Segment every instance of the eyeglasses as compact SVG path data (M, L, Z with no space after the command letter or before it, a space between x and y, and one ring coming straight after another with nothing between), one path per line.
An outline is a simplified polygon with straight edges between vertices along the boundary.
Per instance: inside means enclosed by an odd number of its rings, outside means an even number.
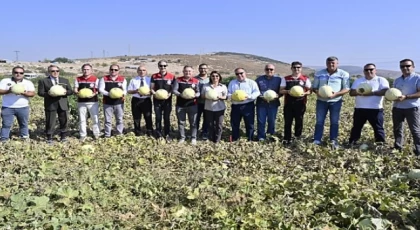
M14 74L24 75L23 74L25 73L23 72L14 72Z
M119 71L119 69L110 69L110 71Z
M211 77L215 78L220 76L216 75L212 75Z
M364 71L373 71L374 69L375 68L372 68L368 69L364 69Z
M240 73L235 73L235 75L240 76L238 75L242 75L246 72L238 72Z
M269 71L273 71L275 69L271 68L267 68L264 70Z
M51 73L57 72L57 73L61 71L59 70L50 70Z
M409 68L413 65L401 65L400 68Z
M291 68L296 69L300 69L302 67L300 66L294 66Z
M167 65L159 65L159 67L167 67Z

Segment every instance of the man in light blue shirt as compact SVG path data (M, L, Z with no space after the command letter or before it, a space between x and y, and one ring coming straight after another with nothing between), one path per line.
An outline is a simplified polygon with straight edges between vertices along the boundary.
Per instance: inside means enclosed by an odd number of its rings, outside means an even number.
M402 96L397 99L393 104L392 114L393 124L393 131L395 140L394 144L394 148L402 151L404 139L404 128L403 124L405 119L406 119L411 133L413 137L415 155L420 156L420 75L414 72L415 64L411 59L405 59L400 61L400 68L403 75L394 81L393 86L402 92Z
M255 110L255 106L254 101L260 96L260 92L257 84L254 80L246 78L246 73L244 68L235 68L235 74L237 78L231 81L228 86L228 93L227 97L230 99L233 93L237 90L241 90L245 91L247 95L246 100L238 102L236 101L232 101L231 112L232 142L239 139L240 127L240 122L242 118L244 118L246 131L246 134L248 141L252 141L254 136L254 128Z
M349 73L341 69L338 69L338 57L327 57L326 64L327 68L319 71L315 73L312 88L317 95L316 110L316 121L314 137L314 144L320 145L324 129L324 125L326 116L329 110L330 116L330 140L333 148L338 148L338 141L337 141L339 129L339 121L342 104L342 96L350 91L349 79ZM333 94L327 98L322 98L318 91L320 87L325 85L329 85L333 90Z

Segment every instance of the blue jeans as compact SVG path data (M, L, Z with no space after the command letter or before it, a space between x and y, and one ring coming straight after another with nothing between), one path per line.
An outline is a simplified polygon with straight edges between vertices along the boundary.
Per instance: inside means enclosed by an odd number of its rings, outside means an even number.
M273 135L275 132L275 122L278 110L278 106L276 105L270 105L267 103L263 103L265 104L257 104L257 117L258 139L265 139L266 137L266 133ZM265 128L267 122L268 123L267 132L265 132Z
M248 141L253 141L254 131L255 107L254 102L248 102L250 103L242 104L232 104L231 108L231 112L230 116L231 116L232 137L232 141L236 141L239 139L240 135L240 125L241 119L243 119L245 123L246 134Z
M14 108L2 107L1 113L2 121L1 136L1 140L8 140L10 136L10 130L14 122L14 117L16 116L19 125L20 131L20 137L24 138L28 138L29 136L28 122L29 118L29 105L28 107L18 108Z
M339 123L340 113L342 105L342 100L340 100L336 102L328 102L317 100L316 105L316 121L314 139L316 141L321 141L323 135L325 118L329 110L330 120L330 140L337 140L339 129Z

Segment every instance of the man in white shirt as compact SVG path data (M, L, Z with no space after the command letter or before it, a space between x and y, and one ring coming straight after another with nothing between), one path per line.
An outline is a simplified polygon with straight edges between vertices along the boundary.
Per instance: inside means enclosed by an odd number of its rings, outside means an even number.
M0 81L0 95L3 95L2 103L1 116L2 120L1 137L1 141L4 142L8 141L10 137L10 131L14 121L14 117L17 118L20 130L20 138L25 139L29 138L28 119L29 121L29 98L35 96L35 89L34 85L31 81L24 79L24 68L17 66L12 69L13 77L9 78L5 78ZM12 87L16 84L23 84L24 92L18 94L12 93Z
M353 125L349 140L349 145L355 145L360 138L363 127L367 120L374 130L375 142L384 143L385 141L385 132L383 126L384 119L383 112L383 97L389 86L389 82L384 78L376 75L376 67L374 63L369 63L364 66L364 77L357 78L353 83L350 92L350 96L356 97L354 114L353 117ZM373 88L370 93L362 93L357 91L359 85L365 83L369 85Z
M143 115L145 120L146 126L146 133L149 137L153 134L152 113L152 103L150 93L147 95L139 95L139 88L144 86L150 88L151 82L151 77L147 76L147 70L145 66L141 64L137 70L138 76L130 80L127 91L130 95L132 93L131 108L134 124L134 128L136 136L140 136L141 132L140 124L142 115Z

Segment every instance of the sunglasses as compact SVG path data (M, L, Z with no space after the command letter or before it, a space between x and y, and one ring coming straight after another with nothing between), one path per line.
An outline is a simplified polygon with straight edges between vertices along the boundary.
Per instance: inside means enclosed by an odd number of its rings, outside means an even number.
M242 75L246 72L238 72L240 73L235 73L235 75L240 76L238 75Z
M61 71L57 70L50 70L51 73L57 72L57 73Z
M14 74L18 74L23 75L25 73L23 72L14 72Z
M413 65L401 65L400 68L409 68Z
M368 69L364 69L364 71L373 71L374 69L375 68L372 68Z
M300 66L294 66L291 68L296 69L300 69L302 67Z
M159 67L167 67L167 65L159 65Z
M119 71L119 69L110 69L110 71Z
M269 71L273 71L275 69L271 68L267 68L264 70Z
M212 75L211 77L215 78L220 76L216 75Z

